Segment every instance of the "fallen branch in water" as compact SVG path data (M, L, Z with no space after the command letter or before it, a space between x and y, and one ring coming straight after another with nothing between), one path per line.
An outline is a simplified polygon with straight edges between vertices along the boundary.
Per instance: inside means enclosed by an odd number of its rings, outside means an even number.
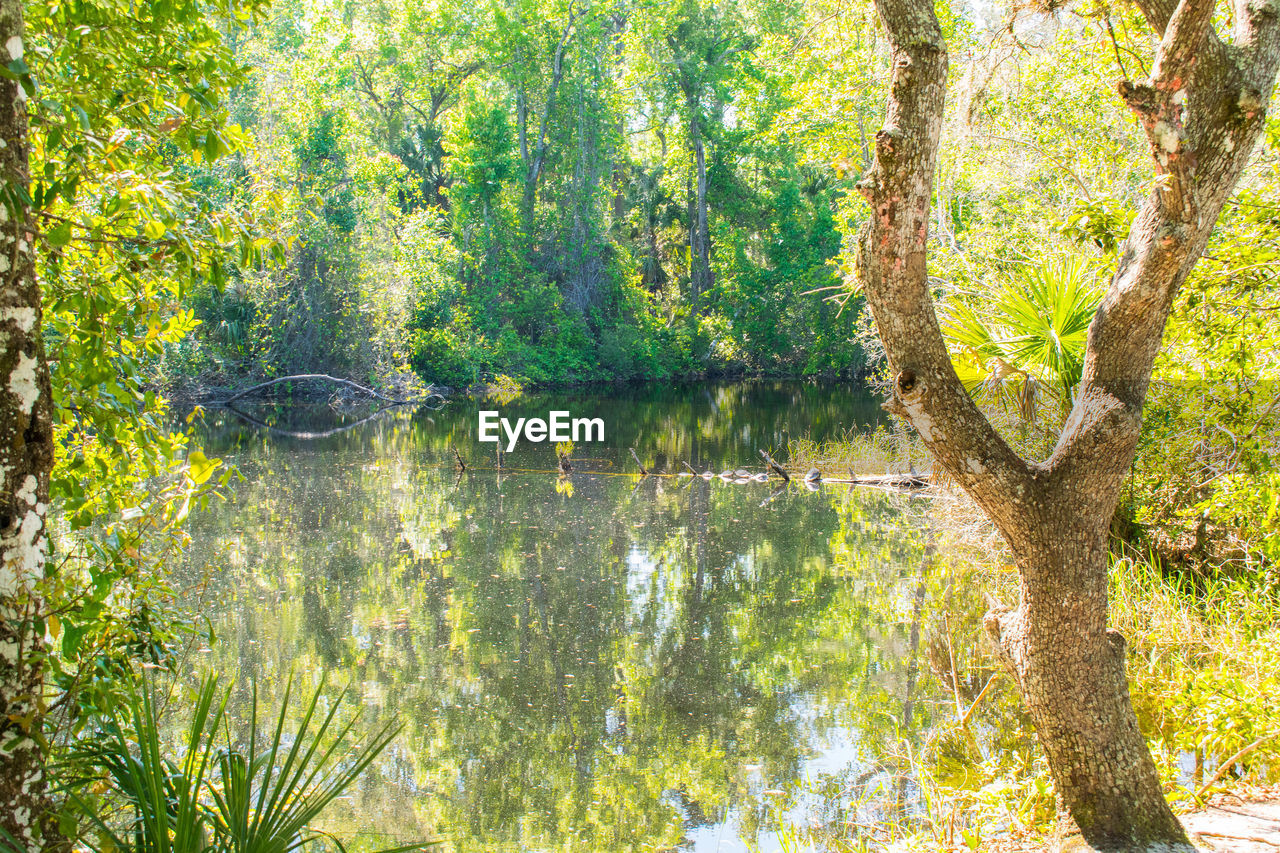
M296 374L266 381L246 388L221 401L215 401L213 405L227 405L270 387L287 382L316 381L323 381L353 389L363 394L393 405L429 404L434 397L442 406L446 399L438 393L429 390L425 397L418 399L399 399L386 396L375 390L350 380L323 374Z
M226 405L227 409L246 422L252 425L266 430L274 435L301 440L312 440L325 438L355 429L377 418L390 409L395 408L395 403L380 408L371 414L356 421L333 428L320 431L312 431L292 430L274 426L252 415L233 405Z
M882 478L869 478L865 481L854 479L825 479L818 481L803 481L793 477L786 483L781 483L773 497L786 493L788 485L802 483L811 491L816 491L823 485L873 488L888 492L929 499L951 499L949 494L926 483L913 485L897 485ZM561 461L568 462L568 457L557 457L557 469L506 467L505 462L493 467L475 467L466 463L455 448L450 448L455 460L453 466L456 470L477 473L493 471L505 476L515 475L566 474L566 469L559 466ZM767 482L763 477L742 478L738 479L719 477L708 471L700 474L687 463L681 461L688 472L669 473L650 471L640 478L700 480L704 482L719 481L732 486L751 484L761 484ZM635 477L635 473L591 468L575 469L570 469L582 475L606 477Z
M771 457L767 451L761 449L759 452L765 460L769 468L778 475L785 481L789 482L791 478L785 470Z
M831 479L826 482L839 482L852 484L895 488L900 489L923 489L931 485L928 479L921 475L914 473L910 474L890 474L875 476L852 476L846 480L839 480Z
M981 691L961 717L960 722L961 726L967 728L969 720L978 705L987 694L991 688L1000 672L996 671L990 677Z
M1280 730L1261 737L1243 748L1222 763L1212 777L1199 788L1196 793L1196 797L1203 797L1208 790L1240 760L1265 743L1280 736Z

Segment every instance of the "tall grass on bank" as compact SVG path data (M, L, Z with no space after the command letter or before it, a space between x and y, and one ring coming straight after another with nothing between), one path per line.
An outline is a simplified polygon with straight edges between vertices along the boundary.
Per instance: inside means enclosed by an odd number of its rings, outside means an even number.
M842 436L820 442L807 438L794 438L788 442L786 450L787 464L794 469L801 470L817 468L828 477L871 476L889 473L906 473L916 469L926 472L932 468L932 460L923 444L914 432L896 424L893 428L881 426L870 432L856 428L849 428Z
M1128 638L1130 688L1142 725L1165 782L1165 791L1178 812L1197 809L1216 789L1275 781L1280 760L1280 686L1270 657L1280 645L1277 603L1247 579L1168 576L1154 562L1117 559L1112 568L1112 624ZM796 824L788 809L806 796L831 799L834 776L807 780L776 807L777 840L783 850L807 853L958 853L1025 853L1044 849L1055 829L1054 787L1045 761L1010 679L996 674L992 691L981 700L969 725L949 711L949 675L935 670L929 691L934 697L935 721L917 744L903 738L897 749L878 756L870 783L842 788L832 811ZM957 644L956 658L985 668L993 663L982 648L981 630L960 627L956 621L973 615L955 594L999 589L1002 597L1014 591L998 550L978 561L970 518L961 509L936 524L961 523L957 531L941 531L939 586L930 595L932 613L922 632L932 634L949 614L957 643L978 643L977 655ZM940 509L963 505L964 501L938 503Z
M1111 624L1127 638L1129 674L1135 706L1167 783L1167 790L1177 803L1190 806L1215 789L1242 779L1269 782L1280 778L1280 679L1274 658L1280 646L1280 597L1250 577L1163 573L1151 560L1117 560L1111 575Z
M776 815L781 846L796 851L1026 851L1042 849L1056 822L1052 779L1012 682L1004 675L994 675L992 691L979 701L969 727L951 709L952 684L981 683L996 668L979 623L991 597L1011 605L1018 599L1017 573L1006 545L977 506L954 488L943 499L930 502L926 521L937 561L921 635L954 639L954 653L922 669L922 686L933 694L936 719L918 743L903 742L896 754L879 756L878 784L844 789L839 811L816 823L791 825L782 811ZM1172 567L1154 555L1136 555L1129 544L1112 559L1110 624L1127 639L1128 670L1134 706L1176 811L1194 811L1217 791L1280 780L1280 677L1274 661L1280 638L1280 596L1265 572L1244 572L1201 562ZM791 467L813 465L834 476L848 466L859 472L882 472L902 463L901 438L882 430L822 444L800 440L789 445ZM885 812L885 798L902 784L916 792L910 809Z

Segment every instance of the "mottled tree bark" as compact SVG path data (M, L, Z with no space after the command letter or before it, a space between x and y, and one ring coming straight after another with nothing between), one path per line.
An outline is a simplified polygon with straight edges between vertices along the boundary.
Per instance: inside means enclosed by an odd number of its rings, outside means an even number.
M42 724L44 634L40 590L49 549L45 523L53 455L49 374L41 338L41 301L34 272L32 228L25 199L28 175L26 94L17 80L0 79L0 255L0 392L0 828L29 849L39 849L49 840L44 825L47 814L46 785L41 750L35 738ZM23 4L21 0L0 0L0 48L5 64L24 58Z
M937 460L984 509L1008 541L1020 570L1019 607L988 613L985 626L1019 686L1047 755L1061 801L1088 843L1101 850L1192 849L1165 799L1129 699L1122 638L1107 628L1108 527L1138 440L1143 402L1174 296L1207 243L1211 229L1258 141L1280 58L1276 0L1240 0L1232 43L1222 42L1211 26L1213 0L1138 0L1154 29L1162 35L1149 81L1120 83L1118 91L1145 127L1159 180L1134 221L1113 281L1090 328L1082 380L1070 415L1053 454L1041 463L1023 460L1014 453L976 407L957 378L939 329L925 273L929 206L945 97L948 53L930 0L876 0L892 45L893 73L885 127L876 136L874 167L859 185L873 210L860 238L863 285L896 380L889 407L911 421Z

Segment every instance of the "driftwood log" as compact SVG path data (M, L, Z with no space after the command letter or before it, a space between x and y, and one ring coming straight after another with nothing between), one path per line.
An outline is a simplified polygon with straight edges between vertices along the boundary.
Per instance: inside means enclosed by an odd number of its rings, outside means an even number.
M828 482L839 483L847 483L858 485L876 486L885 488L906 489L922 489L931 486L930 481L924 476L915 472L908 474L888 474L876 476L852 476L847 480L828 480Z
M350 380L323 374L296 374L265 381L241 390L220 401L214 401L218 405L228 405L271 387L288 382L299 382L308 381L325 382L349 388L372 398L394 405L409 405L416 404L442 406L446 401L442 394L429 390L424 397L416 399L402 399L389 397L373 389Z

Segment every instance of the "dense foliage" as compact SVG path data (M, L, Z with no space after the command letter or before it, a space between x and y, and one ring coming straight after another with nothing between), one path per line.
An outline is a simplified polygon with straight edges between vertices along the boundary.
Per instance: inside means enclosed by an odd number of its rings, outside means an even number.
M256 72L233 98L233 112L257 147L209 177L220 191L280 192L280 227L298 238L284 268L236 269L225 288L212 283L191 302L202 325L172 368L205 376L321 369L385 378L408 364L428 382L462 385L504 374L537 383L662 377L717 372L852 374L866 364L852 334L856 313L827 303L821 290L838 286L839 210L854 175L837 176L823 147L807 144L812 79L835 79L804 40L815 14L798 3L626 2L594 6L560 0L381 2L366 5L276 3L269 18L235 41L236 55Z
M181 523L215 481L217 462L190 448L182 430L174 428L163 401L147 383L166 351L191 331L196 321L184 302L199 287L221 280L228 256L246 264L263 262L274 243L255 227L249 201L212 197L201 178L216 162L248 140L227 118L225 97L245 71L232 57L225 37L261 11L258 3L127 4L38 2L26 7L29 67L35 93L29 100L32 180L29 203L37 245L36 275L44 298L44 334L51 367L57 454L50 492L56 512L52 531L57 559L46 572L46 612L40 615L51 652L46 670L59 699L47 722L56 741L72 738L93 725L93 711L113 705L135 659L158 663L165 644L185 621L166 611L163 566L183 540Z
M88 732L148 728L135 665L178 667L172 642L198 620L174 609L165 583L188 516L225 473L174 424L157 387L317 370L377 381L415 372L423 381L462 386L504 375L532 384L733 373L848 375L875 369L876 350L844 250L866 211L855 189L880 117L887 59L869 8L812 0L622 0L604 5L561 0L382 0L370 3L37 1L26 4L30 47L19 73L30 82L33 223L60 447L53 483L56 546L42 626L51 645L48 742L55 753ZM1152 173L1139 130L1113 92L1114 77L1137 74L1154 38L1131 7L1098 4L1043 15L1013 10L997 21L957 9L945 24L957 58L934 207L934 279L958 370L974 392L1007 417L1008 435L1023 447L1049 453L1078 379L1085 328ZM1275 728L1275 684L1255 676L1271 662L1254 648L1275 620L1247 607L1274 605L1280 560L1276 311L1280 262L1280 125L1272 118L1266 141L1175 308L1115 547L1155 565L1134 574L1145 595L1194 609L1203 598L1232 598L1209 614L1233 626L1232 646L1146 662L1144 721L1157 720L1170 769L1180 748L1228 754ZM68 833L93 825L73 798L61 799ZM82 753L67 778L109 777ZM1252 711L1224 709L1212 697L1235 691ZM474 596L490 575L486 566L458 565L476 576ZM1280 746L1269 740L1254 756L1273 762Z

